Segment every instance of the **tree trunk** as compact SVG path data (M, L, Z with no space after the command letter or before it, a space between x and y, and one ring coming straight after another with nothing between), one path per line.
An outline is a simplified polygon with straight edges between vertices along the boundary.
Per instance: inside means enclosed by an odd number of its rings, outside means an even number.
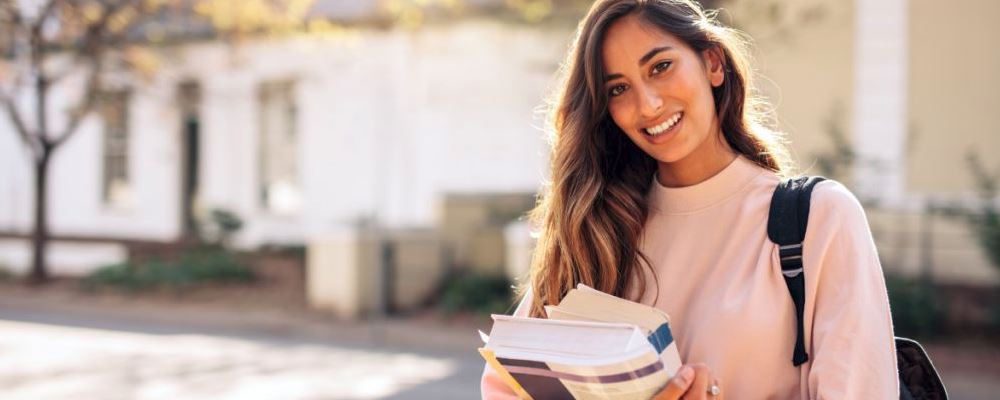
M49 238L47 223L47 199L48 195L47 184L49 164L51 153L51 148L44 145L40 156L35 163L34 201L35 205L35 225L32 237L33 251L32 265L29 277L29 284L42 284L47 282L50 276L47 269L46 250Z

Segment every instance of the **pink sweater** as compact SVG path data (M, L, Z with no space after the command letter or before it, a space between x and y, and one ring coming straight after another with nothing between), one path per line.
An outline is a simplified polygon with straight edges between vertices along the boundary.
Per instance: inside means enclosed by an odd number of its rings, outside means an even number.
M791 362L795 331L794 308L780 271L777 246L767 239L766 226L771 195L780 178L741 156L718 174L699 184L681 188L667 188L655 183L648 196L651 211L640 246L655 270L659 282L647 276L648 291L642 301L668 312L683 363L706 363L720 380L724 392L732 399L898 399L898 389L892 329L886 289L876 250L862 206L845 187L834 181L822 182L814 189L803 256L806 285L804 328L809 362L795 368ZM481 380L483 399L511 399L516 397L488 365ZM525 316L529 310L523 300L514 314Z

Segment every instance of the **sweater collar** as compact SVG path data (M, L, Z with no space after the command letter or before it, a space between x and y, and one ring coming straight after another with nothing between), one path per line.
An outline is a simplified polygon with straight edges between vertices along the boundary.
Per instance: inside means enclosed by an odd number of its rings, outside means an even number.
M756 177L766 170L742 155L738 155L731 163L718 173L704 181L690 186L673 188L660 185L654 172L652 185L647 196L648 203L652 208L664 213L676 214L696 212L705 209L721 202L739 192Z

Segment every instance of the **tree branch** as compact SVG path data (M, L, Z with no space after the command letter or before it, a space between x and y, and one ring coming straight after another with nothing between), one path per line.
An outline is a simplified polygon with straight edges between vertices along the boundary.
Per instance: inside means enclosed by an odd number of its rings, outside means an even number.
M39 157L38 141L32 139L32 135L24 122L21 112L13 98L7 95L0 94L0 102L4 108L10 119L13 123L16 131L22 140L30 149L32 153L36 158Z
M95 61L91 71L84 97L79 105L70 112L70 120L64 132L52 142L53 147L57 147L63 143L77 131L80 125L85 118L93 109L97 102L98 93L101 88L100 77L101 70L99 62Z
M12 21L21 21L21 16L19 10L14 0L0 0L0 11L2 11L9 15Z
M48 116L47 99L49 87L47 83L47 77L45 73L45 44L40 24L33 24L30 30L30 38L29 42L30 54L30 63L31 67L34 71L34 78L35 116L37 127L36 136L41 147L40 152L44 158L47 141L48 124L47 123Z
M53 149L61 145L77 132L84 119L96 107L102 85L101 78L104 67L104 58L106 49L113 46L116 41L126 39L127 32L111 32L108 25L114 16L129 6L139 6L140 0L123 0L102 2L104 7L99 18L85 27L74 58L89 64L89 75L86 82L85 93L79 104L70 111L69 120L64 130L54 138L50 138L47 125L47 115L45 111L47 90L57 80L65 76L61 73L51 76L45 72L45 53L47 49L42 32L44 21L52 15L62 1L58 0L50 0L43 7L37 20L29 29L31 41L31 64L36 76L36 88L39 105L39 130L34 139L26 129L13 101L6 102L10 114L18 113L16 124L23 138L31 147L36 156L45 149ZM0 0L0 5L9 4L12 0Z
M56 5L61 1L57 0L50 0L45 3L39 13L38 17L32 27L32 29L36 29L41 30L45 22L52 14L55 11Z
M4 38L0 38L6 40L11 48L16 50L18 33L24 28L23 18L16 2L18 0L0 0L0 21L9 30L5 32L11 36ZM5 34L0 29L0 35Z
M103 69L103 59L106 48L111 40L110 33L107 29L107 24L114 15L133 2L132 0L122 0L108 5L102 14L101 18L87 28L83 41L83 45L78 55L87 60L90 67L90 72L87 82L84 96L79 105L70 112L70 118L65 130L56 138L50 142L52 148L56 148L70 138L78 129L81 123L94 108L97 102L98 93L102 89L101 76Z

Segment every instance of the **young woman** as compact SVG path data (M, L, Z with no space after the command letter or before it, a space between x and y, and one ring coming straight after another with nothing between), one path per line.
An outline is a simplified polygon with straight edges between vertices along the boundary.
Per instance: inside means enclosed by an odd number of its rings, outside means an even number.
M803 257L806 294L804 322L808 362L798 367L791 365L796 317L779 265L777 246L768 240L766 228L771 195L782 177L789 173L789 161L774 133L763 126L763 103L755 95L745 49L736 32L721 26L690 0L602 0L595 3L579 27L577 39L564 66L565 82L554 111L551 184L533 215L541 231L528 284L515 315L544 316L543 304L556 304L566 292L580 282L611 294L657 307L668 313L683 362L687 363L657 398L816 399L890 399L899 397L890 313L882 272L864 212L856 198L838 182L824 181L814 188ZM488 365L482 379L482 396L489 400L515 397Z

